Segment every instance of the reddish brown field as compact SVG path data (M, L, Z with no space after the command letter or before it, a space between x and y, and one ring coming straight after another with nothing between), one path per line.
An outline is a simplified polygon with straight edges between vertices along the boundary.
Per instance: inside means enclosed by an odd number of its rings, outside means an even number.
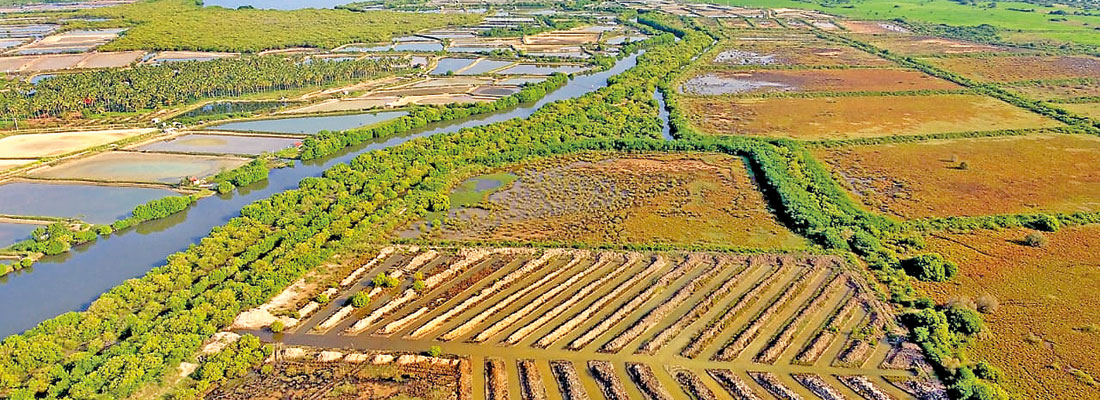
M913 70L891 69L813 69L811 70L763 70L702 72L685 80L682 84L682 91L691 94L745 94L775 92L816 92L820 91L835 92L876 92L959 89L959 85Z
M892 62L857 49L819 40L750 40L746 39L727 41L712 57L712 63L716 65L775 65L798 66L891 66Z
M1013 56L1011 57L949 58L929 59L925 60L932 64L942 68L982 82L1011 82L1035 80L1060 79L1080 77L1095 77L1100 76L1100 58L1084 56Z
M1008 47L991 45L961 40L927 36L905 35L892 35L888 36L869 36L860 38L875 46L888 50L893 53L905 55L945 55L956 54L1016 52L1021 50Z
M1038 84L1020 84L1008 86L1009 89L1017 92L1027 97L1038 100L1068 99L1082 97L1100 97L1100 83L1040 83Z
M1024 128L1035 128L1057 126L1057 122L991 98L973 95L937 95L933 96L877 96L855 97L734 99L688 97L680 99L689 120L702 131L715 134L780 137L812 140L857 138Z
M1003 369L1005 376L1002 383L1022 399L1100 399L1100 386L1085 383L1092 377L1100 377L1100 298L1097 294L1100 288L1100 226L1066 229L1047 235L1049 243L1040 249L1017 244L1029 232L1022 230L933 235L929 242L930 250L937 251L960 264L960 275L953 282L919 285L940 301L966 297L972 299L988 294L996 298L1000 306L986 316L986 336L977 340L973 348L974 358L987 360Z
M1074 135L1042 135L1023 137L947 140L917 143L825 149L817 150L816 155L848 182L856 196L869 206L883 212L906 218L977 215L1042 211L1065 212L1100 210L1100 138ZM957 166L966 161L968 168L964 171Z

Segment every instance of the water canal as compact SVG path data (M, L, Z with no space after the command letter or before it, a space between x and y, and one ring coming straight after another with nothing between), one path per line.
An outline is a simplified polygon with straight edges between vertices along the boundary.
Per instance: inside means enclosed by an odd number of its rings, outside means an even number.
M527 117L547 103L581 96L606 86L608 78L636 65L638 53L618 61L614 67L606 71L574 77L569 83L534 103L505 111L430 126L403 136L385 138L356 146L325 160L297 163L295 167L272 170L268 180L249 187L241 188L236 194L209 197L201 200L188 210L165 219L152 221L85 245L77 246L69 253L43 258L30 269L0 277L0 337L25 331L44 320L66 312L84 309L102 293L130 278L139 277L154 267L162 265L168 255L181 251L208 234L213 227L218 226L237 216L245 205L280 192L296 188L303 178L319 176L327 169L339 163L345 163L362 153L396 146L414 139L507 120Z

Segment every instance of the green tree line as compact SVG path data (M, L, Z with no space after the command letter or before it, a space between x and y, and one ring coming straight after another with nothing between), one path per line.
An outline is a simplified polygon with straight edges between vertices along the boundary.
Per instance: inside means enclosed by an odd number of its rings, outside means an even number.
M274 56L250 57L168 63L160 65L143 65L126 69L108 69L60 75L41 82L32 89L1 91L0 96L0 112L5 119L14 117L23 118L46 116L58 116L73 112L126 112L185 104L207 97L235 97L250 94L315 86L336 81L360 79L404 69L405 61L388 57L337 62L317 62L305 63L301 57Z

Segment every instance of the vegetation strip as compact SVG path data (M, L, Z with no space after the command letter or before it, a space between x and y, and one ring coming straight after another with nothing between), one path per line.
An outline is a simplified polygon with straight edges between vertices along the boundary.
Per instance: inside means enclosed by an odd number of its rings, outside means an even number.
M649 276L655 273L666 265L665 259L660 256L656 256L646 269L616 286L613 290L591 304L584 310L579 312L534 343L534 347L546 348L577 328L606 305L639 282Z
M707 263L711 265L684 284L671 295L657 306L649 310L626 329L603 345L598 351L605 353L616 353L620 351L629 343L657 324L673 310L683 303L700 288L716 277L716 271L726 264L713 260L691 260L692 264Z
M697 303L685 314L676 319L673 324L656 333L636 350L634 354L647 354L652 355L662 348L671 340L700 318L716 304L727 296L734 288L742 283L744 278L748 273L751 265L750 259L745 259L742 267L736 271L734 275L723 281L722 285L712 290L703 296L702 300Z

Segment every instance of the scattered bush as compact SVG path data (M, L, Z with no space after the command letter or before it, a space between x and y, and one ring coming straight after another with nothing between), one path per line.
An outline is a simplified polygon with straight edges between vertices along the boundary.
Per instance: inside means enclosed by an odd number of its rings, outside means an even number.
M1023 243L1028 246L1033 247L1044 247L1048 244L1048 240L1046 236L1039 232L1032 232L1025 236Z
M952 332L969 336L979 333L984 325L980 314L975 309L960 305L952 305L944 311L949 326Z
M400 284L400 281L396 278L391 277L383 272L379 272L372 280L372 286L377 287L390 288L395 287Z
M426 355L433 357L437 357L442 356L443 352L440 346L436 345L430 347L426 353Z
M284 323L280 320L276 320L270 324L269 329L274 333L278 333L282 332L285 328L285 327Z
M978 361L973 368L975 375L979 378L994 382L999 382L1003 374L1002 374L1001 370L985 361Z
M365 307L369 305L371 301L369 294L365 291L359 291L352 296L350 303L355 308L361 308Z
M999 308L999 300L994 296L988 293L985 293L978 297L975 302L976 308L979 312L986 313L986 314L994 312Z

